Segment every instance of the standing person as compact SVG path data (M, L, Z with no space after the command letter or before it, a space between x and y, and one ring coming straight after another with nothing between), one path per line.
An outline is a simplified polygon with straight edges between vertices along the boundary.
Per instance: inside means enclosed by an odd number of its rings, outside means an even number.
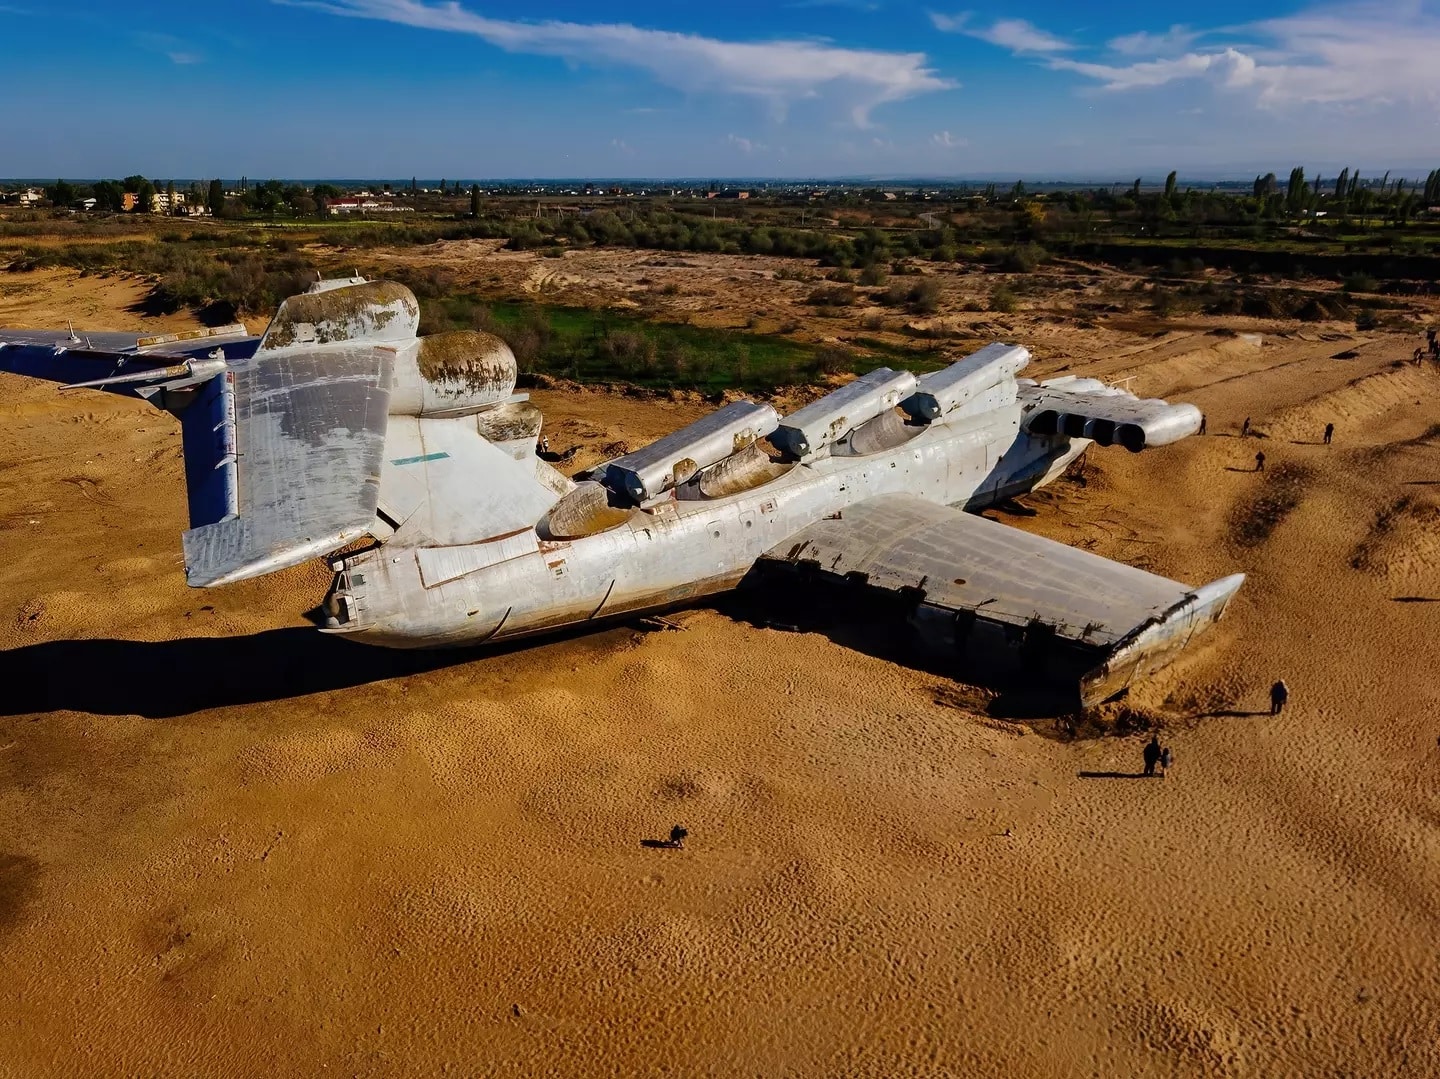
M548 436L542 436L540 443L540 447L542 454L549 454L549 447Z
M1241 433L1240 437L1243 439L1248 437L1250 428L1251 419L1247 415L1242 424Z
M1265 456L1264 451L1259 451L1255 456L1255 460L1256 464L1255 471L1260 472L1264 472Z
M1198 434L1202 436L1206 434L1206 415L1202 413Z
M1145 776L1154 776L1156 766L1162 755L1162 751L1158 741L1158 735L1152 734L1152 738L1144 747L1142 756Z
M1325 425L1323 439L1325 445L1329 445L1331 444L1334 431L1334 426L1333 422L1330 422Z
M1160 772L1161 778L1165 778L1171 765L1173 760L1171 748L1166 745L1162 750L1160 760Z
M1288 700L1289 691L1286 684L1282 678L1273 684L1270 691L1271 701L1271 715L1280 715Z

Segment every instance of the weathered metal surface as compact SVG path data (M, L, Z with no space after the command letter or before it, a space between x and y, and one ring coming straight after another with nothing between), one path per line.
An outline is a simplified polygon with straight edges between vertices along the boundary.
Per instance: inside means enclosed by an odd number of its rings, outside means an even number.
M1180 602L1160 616L1139 626L1115 645L1102 663L1080 678L1081 702L1087 706L1109 699L1134 682L1151 674L1165 666L1199 634L1220 618L1244 579L1244 574L1235 574L1196 588Z
M415 338L419 317L418 303L408 288L395 282L376 281L333 288L326 288L291 297L281 304L265 333L257 351L262 354L299 347L309 347L359 341L375 344L410 341Z
M905 495L882 495L811 525L767 555L765 561L802 568L837 582L845 581L906 599L914 623L944 647L1012 653L1035 673L1077 678L1083 704L1093 704L1121 690L1137 673L1158 667L1218 616L1244 578L1239 574L1197 589L972 515Z
M895 406L914 391L917 381L912 373L880 368L860 377L783 419L769 440L779 449L799 460L817 454L852 430L873 417Z
M239 515L238 442L234 373L228 372L207 382L181 415L182 444L185 461L190 527L195 530Z
M422 581L428 589L472 573L516 558L539 554L539 541L534 529L527 529L520 532L481 543L450 547L422 547L415 551Z
M503 404L511 398L517 377L517 366L511 349L498 337L476 331L455 331L425 337L397 350L390 408L392 414L434 417L464 415Z
M552 508L540 526L546 536L557 539L573 539L593 535L616 527L628 521L634 511L631 507L613 504L615 495L607 488L594 480L580 483Z
M183 535L187 580L196 587L223 584L287 567L335 549L365 534L375 516L386 436L391 354L383 349L357 348L275 354L233 369L240 515L194 528ZM209 453L186 468L214 467Z
M72 385L83 383L123 396L151 396L153 389L148 384L160 379L179 383L195 379L194 374L165 374L185 363L204 365L213 375L217 358L232 362L250 356L259 340L228 329L223 333L195 340L161 341L147 348L141 347L138 335L108 332L0 330L0 370Z
M719 499L757 488L778 478L795 465L772 460L757 442L751 445L704 470L676 490L676 497L682 499Z
M597 470L622 496L591 480L577 485L534 455L540 412L513 395L513 356L494 338L467 333L417 340L418 306L402 285L344 280L322 283L283 304L265 337L150 341L148 354L134 335L0 333L0 369L62 380L138 377L103 388L141 394L181 415L192 522L184 543L191 584L223 584L327 553L368 533L378 542L338 560L328 630L384 646L427 647L502 640L686 602L735 586L758 563L811 566L822 577L862 579L870 591L901 596L930 636L1030 662L1043 653L1090 698L1108 694L1165 661L1222 612L1240 577L1194 589L948 509L977 509L1049 482L1093 441L1161 445L1198 427L1198 410L1130 397L1087 379L1036 384L1015 377L1029 354L1015 346L993 345L919 381L910 373L878 369L781 421L768 406L741 402ZM766 432L787 460L772 460L755 441Z
M1198 432L1203 417L1199 409L1191 404L1173 404L1157 399L1143 399L1095 380L1067 377L1019 388L1019 398L1027 413L1026 428L1038 435L1062 434L1071 438L1088 438L1104 446L1119 444L1134 452L1150 447L1166 445Z
M623 491L638 503L657 496L692 477L698 471L718 462L775 430L780 418L772 406L737 400L641 449L611 461L606 468L604 482L614 490Z
M898 447L923 432L923 425L914 422L908 423L896 409L888 409L860 425L834 444L831 452L837 455L864 456Z
M515 401L475 413L476 430L479 435L519 461L538 460L535 456L537 440L543 424L543 415L540 409L527 401ZM547 477L541 474L541 482L549 484Z
M1015 375L1029 363L1031 356L1026 348L994 342L944 369L921 376L917 381L916 392L901 403L901 407L917 419L933 421L969 404L979 395L997 385L1006 385L1012 401L1015 387Z
M809 563L839 579L861 574L869 586L890 591L915 590L920 601L952 611L973 610L989 620L1025 626L1038 617L1053 625L1059 635L1098 644L1114 644L1141 623L1179 602L1191 589L1179 583L958 510L901 494L879 496L843 511L838 518L816 521L766 558L794 563Z
M523 528L531 528L557 499L553 490L539 480L531 462L521 461L479 435L473 418L421 418L390 416L381 476L380 507L401 526L391 542L401 547L413 545L453 545L482 541Z

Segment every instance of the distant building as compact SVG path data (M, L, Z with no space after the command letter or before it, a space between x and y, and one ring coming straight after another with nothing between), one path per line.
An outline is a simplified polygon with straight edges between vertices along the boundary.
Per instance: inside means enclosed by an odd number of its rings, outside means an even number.
M327 204L327 212L332 215L352 213L378 213L415 212L412 206L400 206L389 203L380 202L372 198L348 197L330 200Z
M31 207L36 205L44 199L43 193L33 188L28 188L18 193L15 200L23 207Z
M91 197L78 200L73 204L75 209L86 211L95 211L97 204L97 199Z
M185 193L176 192L174 196L174 203L172 207L170 196L167 192L161 191L156 193L152 206L155 211L161 213L166 213L184 206L186 199Z

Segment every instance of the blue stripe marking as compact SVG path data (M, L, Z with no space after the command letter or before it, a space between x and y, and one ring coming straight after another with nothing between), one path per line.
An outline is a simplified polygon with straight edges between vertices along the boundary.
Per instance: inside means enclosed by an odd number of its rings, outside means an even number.
M402 466L444 459L450 456L447 452L438 452L425 455L408 457L397 459L392 459L391 464L397 466Z

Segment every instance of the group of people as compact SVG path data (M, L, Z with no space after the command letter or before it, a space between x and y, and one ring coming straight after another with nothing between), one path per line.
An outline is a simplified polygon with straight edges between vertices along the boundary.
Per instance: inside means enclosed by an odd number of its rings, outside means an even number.
M1331 445L1335 429L1334 422L1327 422L1324 428L1322 437L1324 445ZM1264 472L1266 456L1262 449L1255 454L1255 472ZM1247 416L1242 423L1240 437L1244 439L1249 438L1251 418ZM1203 416L1202 418L1201 434L1204 429Z
M1157 774L1163 779L1174 761L1171 747L1161 745L1157 734L1153 734L1143 748L1142 755L1144 776L1153 778ZM1273 684L1270 690L1271 716L1281 714L1288 701L1289 693L1288 687L1284 680L1280 679Z
M1144 775L1148 777L1155 776L1157 765L1159 769L1159 777L1164 778L1173 760L1172 752L1169 746L1162 747L1159 742L1158 735L1152 734L1152 738L1145 746L1143 752Z

